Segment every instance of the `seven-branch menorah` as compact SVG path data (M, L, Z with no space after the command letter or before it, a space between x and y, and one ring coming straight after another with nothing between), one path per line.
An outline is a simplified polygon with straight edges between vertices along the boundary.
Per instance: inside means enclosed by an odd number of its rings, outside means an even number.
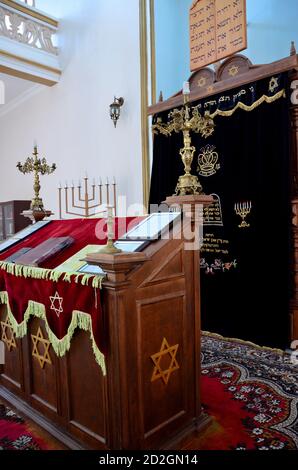
M66 183L63 189L60 183L59 192L59 216L62 220L63 204L63 196L64 194L65 208L65 214L80 217L87 218L102 214L106 212L106 206L113 205L115 212L115 217L117 214L117 184L115 178L111 184L107 178L106 183L103 183L101 179L98 184L94 181L90 188L89 177L85 176L83 186L80 180L78 186L75 186L73 182L70 187L66 181Z
M249 228L250 226L250 224L246 222L246 219L251 212L252 208L252 205L251 200L250 202L240 203L236 203L234 208L236 215L240 216L242 220L242 223L237 227L242 228Z

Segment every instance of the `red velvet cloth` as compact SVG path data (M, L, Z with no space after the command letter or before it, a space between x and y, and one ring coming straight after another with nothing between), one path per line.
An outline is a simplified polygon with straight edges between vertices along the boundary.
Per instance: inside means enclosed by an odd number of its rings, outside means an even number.
M106 243L106 237L105 233L107 229L105 219L75 219L71 220L53 221L49 224L21 242L11 248L0 254L0 260L4 260L22 248L27 247L34 248L47 239L55 237L61 237L70 236L74 239L75 243L42 265L42 267L52 269L58 266L75 254L87 245L94 244L102 245ZM115 239L119 238L127 231L127 227L137 223L138 219L134 218L115 218Z
M90 314L92 319L93 333L98 348L104 353L106 349L101 326L101 315L100 290L93 288L91 280L87 286L75 283L73 278L72 283L64 282L61 277L58 282L20 277L9 274L0 269L0 292L7 292L12 312L19 325L24 319L24 315L30 300L44 305L46 309L46 315L49 326L58 339L62 339L66 335L72 319L72 312L75 310ZM77 219L75 220L54 221L23 241L1 254L0 260L4 260L23 247L35 247L47 239L53 237L71 236L75 240L74 244L42 265L41 267L51 269L57 267L87 245L92 244L102 245L106 243L106 223L101 219ZM117 239L126 232L128 227L136 224L138 219L131 218L125 219L115 219L115 234ZM57 292L62 301L63 312L57 314L52 306L59 308L60 304L58 300L53 303L53 298Z

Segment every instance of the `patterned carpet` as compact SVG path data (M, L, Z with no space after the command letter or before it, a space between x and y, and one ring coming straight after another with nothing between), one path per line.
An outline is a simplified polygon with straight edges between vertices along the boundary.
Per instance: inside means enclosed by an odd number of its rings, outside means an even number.
M213 419L213 423L200 440L198 448L208 450L298 450L298 365L293 365L290 360L290 356L286 355L279 351L275 351L235 340L228 340L216 335L204 334L202 345L202 396L205 410Z
M202 399L205 411L212 419L212 423L203 435L196 438L183 449L201 450L298 450L298 365L291 364L289 357L278 351L274 351L237 340L228 340L216 335L205 333L202 339ZM30 421L19 416L0 402L0 450L51 450L64 449L64 447Z
M48 447L41 437L35 432L30 429L30 425L21 417L4 405L0 403L0 450L47 450Z

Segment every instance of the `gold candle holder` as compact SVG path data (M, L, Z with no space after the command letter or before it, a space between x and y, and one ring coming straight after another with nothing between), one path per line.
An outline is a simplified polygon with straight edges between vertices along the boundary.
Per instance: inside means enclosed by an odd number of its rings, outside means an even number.
M108 237L107 244L101 248L99 249L98 253L109 254L118 254L122 252L123 251L115 247L114 242L115 233L114 232L114 207L108 204L107 209L107 225L108 229L107 233Z
M39 156L37 145L35 145L32 157L27 158L24 164L18 162L17 167L20 172L25 175L33 173L34 177L34 183L33 187L34 191L34 197L31 202L30 211L26 211L22 214L25 216L36 222L42 220L46 217L53 215L51 211L45 210L43 201L40 195L41 186L40 181L40 175L49 175L53 173L57 169L56 164L48 165L48 164L45 158L40 159Z
M171 135L174 132L178 133L183 132L184 147L180 150L180 154L184 167L185 174L179 177L175 192L176 196L197 195L203 194L203 189L198 177L191 174L191 170L194 154L196 150L191 141L191 131L200 134L207 139L214 131L214 122L209 113L206 111L204 116L201 115L196 107L190 109L189 102L189 89L184 94L184 105L182 109L175 109L169 113L169 119L167 123L163 123L160 118L158 120L156 124L152 126L153 133L160 133L167 136Z

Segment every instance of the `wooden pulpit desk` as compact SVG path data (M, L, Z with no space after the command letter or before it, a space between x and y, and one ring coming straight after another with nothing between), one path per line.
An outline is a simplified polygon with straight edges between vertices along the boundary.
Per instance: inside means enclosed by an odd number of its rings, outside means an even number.
M44 333L43 322L36 318L30 322L28 336L18 341L21 347L8 356L0 380L2 396L34 419L71 448L89 448L101 450L138 450L175 448L188 433L205 428L210 419L202 414L200 392L200 256L199 249L188 249L194 235L190 235L194 226L196 205L209 205L214 200L208 196L191 196L182 198L169 198L168 203L188 204L184 218L184 224L176 224L171 228L169 237L149 243L142 252L132 253L87 255L88 264L100 266L106 273L101 294L104 324L103 333L106 343L106 359L107 376L103 375L94 358L88 334L78 330L72 341L70 350L65 357L55 359L51 367L40 369L30 354L30 332L40 324ZM182 231L187 232L187 241L183 237Z

